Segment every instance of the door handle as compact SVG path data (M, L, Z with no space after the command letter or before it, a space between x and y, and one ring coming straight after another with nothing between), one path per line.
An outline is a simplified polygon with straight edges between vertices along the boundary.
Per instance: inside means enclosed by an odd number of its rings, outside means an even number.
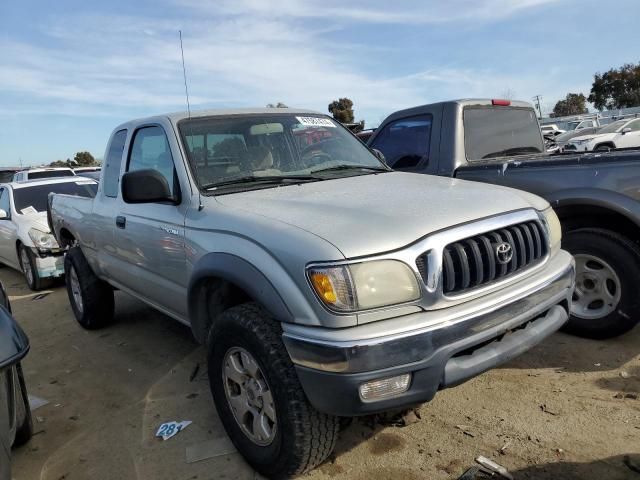
M116 226L119 228L124 229L126 226L126 217L122 216L117 216L116 219Z

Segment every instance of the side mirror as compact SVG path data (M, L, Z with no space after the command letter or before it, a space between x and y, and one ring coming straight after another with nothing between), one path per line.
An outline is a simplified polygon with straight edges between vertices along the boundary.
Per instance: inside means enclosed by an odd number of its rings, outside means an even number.
M0 371L12 366L19 362L29 351L29 340L23 331L13 318L10 312L5 307L0 309Z
M168 183L165 177L159 171L152 169L144 169L125 173L122 177L122 190L123 200L128 203L176 202L172 194Z
M625 128L621 131L622 136L623 135L625 135L625 134L630 132L633 130L629 127L627 127Z
M5 220L9 218L8 211L7 213L4 209L0 209L0 220Z
M374 156L384 164L387 165L386 159L384 155L380 150L373 148L370 149Z

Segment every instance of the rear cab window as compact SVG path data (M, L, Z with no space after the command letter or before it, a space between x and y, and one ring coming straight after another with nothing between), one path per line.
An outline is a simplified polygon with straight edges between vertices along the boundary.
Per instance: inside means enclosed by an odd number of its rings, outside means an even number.
M466 158L470 161L517 155L543 153L545 149L540 133L540 128L534 111L530 108L491 106L466 106L463 111L464 137Z
M35 179L52 178L63 177L76 176L71 170L49 170L51 171L29 172L27 177L32 180Z

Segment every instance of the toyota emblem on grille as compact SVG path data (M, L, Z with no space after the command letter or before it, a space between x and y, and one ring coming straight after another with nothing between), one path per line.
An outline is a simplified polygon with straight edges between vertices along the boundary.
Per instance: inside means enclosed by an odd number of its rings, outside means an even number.
M495 249L497 259L499 264L506 264L510 262L513 256L513 250L510 244L506 242L504 242L497 245Z

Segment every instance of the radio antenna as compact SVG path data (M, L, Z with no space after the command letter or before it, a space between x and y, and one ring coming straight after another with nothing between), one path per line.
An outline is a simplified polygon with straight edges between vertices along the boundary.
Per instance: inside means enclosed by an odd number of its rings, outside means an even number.
M182 65L184 82L186 99L187 111L189 120L191 119L190 106L188 88L185 65L183 45L182 34L181 30L179 30L179 35ZM202 200L201 193L198 188L198 211L202 211L204 207ZM189 122L189 126L191 141L193 141L193 134L191 131L191 126ZM189 145L189 141L187 141L187 145Z
M191 118L190 111L189 95L188 90L186 72L184 56L182 37L182 33L179 29L179 34L181 54L182 62L183 74L185 90L187 109L187 111L189 119Z

